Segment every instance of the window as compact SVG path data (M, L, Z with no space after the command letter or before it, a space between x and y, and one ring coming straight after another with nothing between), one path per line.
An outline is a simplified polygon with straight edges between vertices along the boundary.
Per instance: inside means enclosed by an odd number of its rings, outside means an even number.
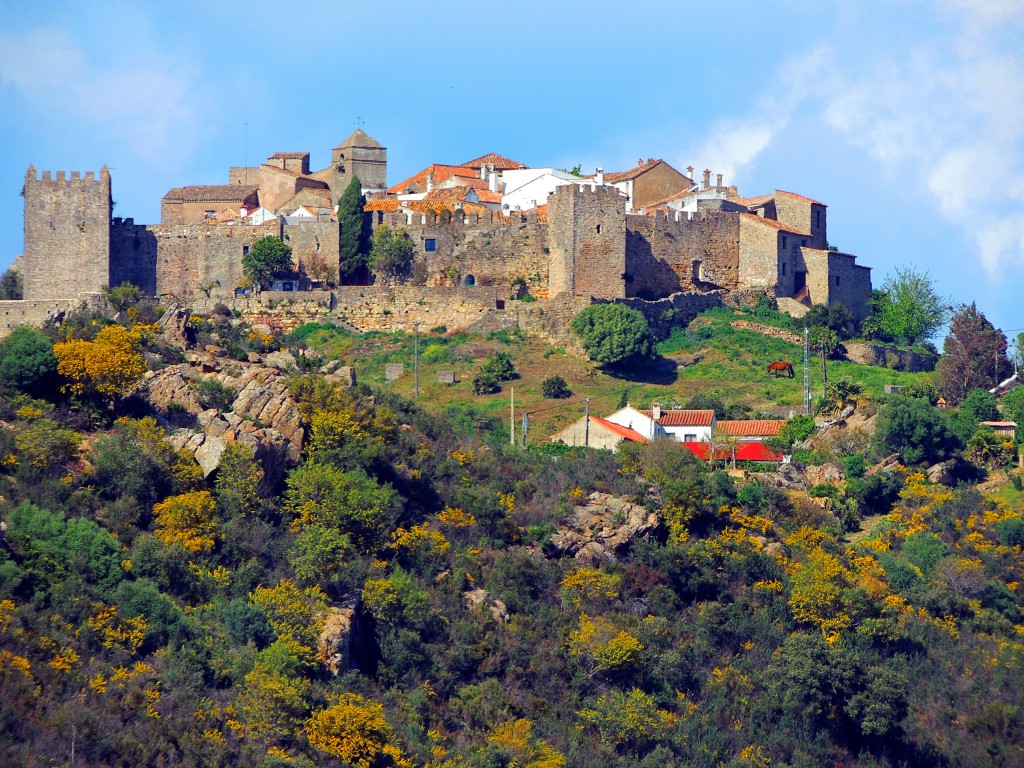
M208 210L204 211L204 218L209 219L214 218L216 215L216 211L212 210Z
M801 245L802 247L806 247L807 245L807 240L805 239L801 239Z
M473 274L467 274L464 280L464 285L468 287L475 286L475 278Z
M321 250L321 245L319 241L317 239L315 246L315 251L318 252Z
M783 235L782 238L782 246L784 249L787 248L788 243L787 236Z
M836 276L835 279L835 285L838 287L840 284L840 276Z
M815 228L820 228L821 224L821 211L817 208L814 213L815 223Z
M424 250L427 252L436 252L436 239L432 238L428 238L424 240Z
M243 256L247 256L249 254L250 250L250 246L246 245L242 248L243 252Z
M596 233L599 234L601 233L601 224L597 224L596 227Z
M780 265L781 269L780 275L784 277L786 274L786 265L787 264L783 263Z
M684 433L684 442L697 442L697 434Z

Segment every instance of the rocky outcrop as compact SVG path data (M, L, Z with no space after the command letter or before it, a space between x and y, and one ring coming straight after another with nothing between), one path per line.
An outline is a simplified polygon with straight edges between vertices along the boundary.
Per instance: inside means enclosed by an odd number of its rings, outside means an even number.
M826 464L805 467L804 472L804 477L811 486L822 484L836 484L842 482L845 478L845 473L842 468L832 463L824 463Z
M190 355L189 362L170 366L147 375L136 392L160 415L173 425L191 416L190 424L174 431L169 438L173 445L192 454L207 476L218 467L221 455L229 443L238 442L248 445L263 468L262 493L269 493L280 483L286 467L300 461L305 433L299 410L287 387L287 378L282 371L259 364L236 361L221 357L219 347ZM203 407L197 388L204 380L214 380L237 393L229 411L224 413Z
M632 542L653 536L661 526L659 515L632 501L604 493L596 492L589 495L586 504L575 507L569 520L557 530L550 541L560 554L572 556L581 563L592 564L613 561L617 555L624 552Z
M188 349L192 345L192 340L188 325L191 311L187 308L170 305L157 322L160 328L159 338L166 343L182 350Z
M765 473L758 476L761 481L767 484L784 490L807 491L812 486L804 474L795 464L782 464L776 472Z
M938 463L929 467L926 473L927 478L931 483L945 485L950 487L955 486L957 477L956 478L957 462L954 458L946 461Z
M480 610L487 607L493 619L499 624L508 623L511 619L505 603L501 600L493 597L485 590L481 588L477 588L463 593L464 601L467 609L471 611Z
M871 476L883 471L888 472L893 472L902 463L899 454L890 454L875 465L869 468L865 473L866 476Z
M355 638L358 633L359 595L349 595L339 605L330 607L324 621L324 625L317 643L318 658L335 677L353 666L353 649L355 645Z

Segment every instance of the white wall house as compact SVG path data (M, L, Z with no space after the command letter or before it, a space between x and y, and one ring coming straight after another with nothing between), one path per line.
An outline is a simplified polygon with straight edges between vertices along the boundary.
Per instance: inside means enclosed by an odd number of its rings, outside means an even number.
M579 183L583 180L565 171L552 168L533 168L531 169L507 170L502 173L502 181L504 185L504 192L501 205L503 211L528 210L547 204L547 198L558 187L574 183Z
M667 435L665 429L658 424L656 420L652 419L650 411L642 411L627 405L627 406L604 418L608 421L634 431L647 438L663 437Z

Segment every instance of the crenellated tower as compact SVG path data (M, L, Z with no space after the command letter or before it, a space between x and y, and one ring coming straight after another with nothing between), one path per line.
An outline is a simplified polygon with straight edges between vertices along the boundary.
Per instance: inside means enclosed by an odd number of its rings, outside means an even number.
M38 179L35 167L29 165L23 189L24 202L25 252L24 296L26 300L48 300L72 298L80 294L101 292L109 285L110 271L111 184L109 172L105 164L97 179L92 171L82 175L75 170L69 176L63 171L58 171L54 178L48 170Z

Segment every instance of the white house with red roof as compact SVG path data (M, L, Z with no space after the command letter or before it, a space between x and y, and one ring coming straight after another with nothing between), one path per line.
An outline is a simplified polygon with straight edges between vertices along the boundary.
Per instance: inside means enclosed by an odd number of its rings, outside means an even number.
M649 439L638 432L607 420L594 416L590 416L588 424L587 418L583 417L559 432L551 436L550 441L563 443L572 446L581 446L609 450L613 450L623 442L648 443Z

